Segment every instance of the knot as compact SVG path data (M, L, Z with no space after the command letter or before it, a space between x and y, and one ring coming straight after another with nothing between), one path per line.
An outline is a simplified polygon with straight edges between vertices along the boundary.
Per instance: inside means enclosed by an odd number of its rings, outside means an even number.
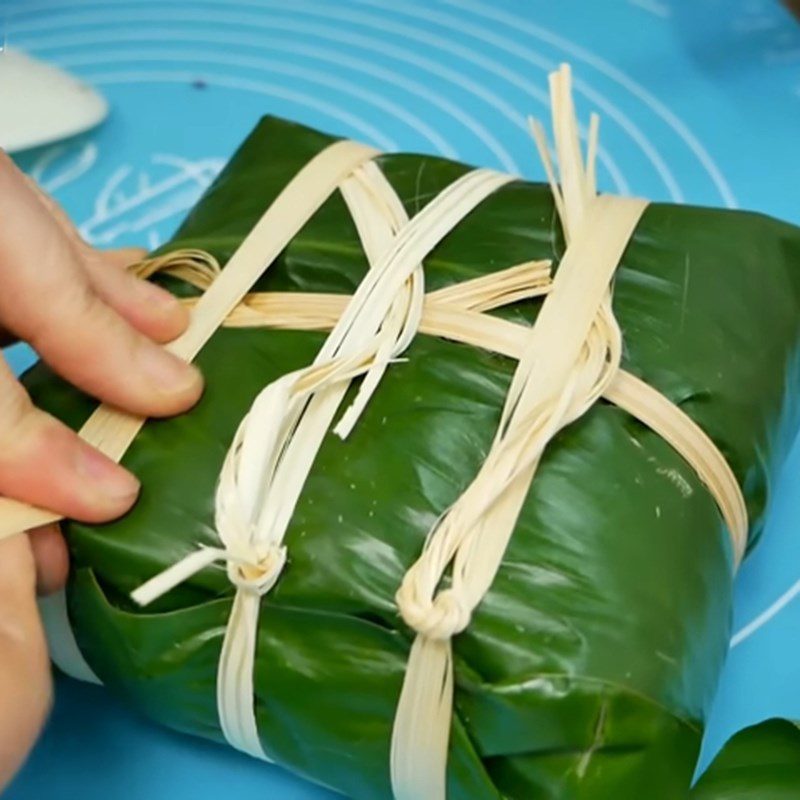
M423 636L431 640L446 641L467 628L470 624L472 610L468 608L452 589L443 590L432 600L420 600L404 586L398 593L396 599L401 616L407 625Z
M230 581L238 589L261 597L271 590L277 581L287 560L287 547L273 543L261 544L240 543L232 548L225 549L203 546L183 558L143 584L130 595L140 606L146 606L215 562L227 562L227 573Z
M265 545L253 545L237 550L227 550L227 572L229 579L239 590L263 596L271 590L279 578L287 559L287 550L285 546L270 543Z

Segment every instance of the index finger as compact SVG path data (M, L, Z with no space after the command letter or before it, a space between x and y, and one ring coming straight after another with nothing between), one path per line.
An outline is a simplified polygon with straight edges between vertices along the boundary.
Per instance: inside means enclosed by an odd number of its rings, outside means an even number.
M15 221L0 227L0 278L3 288L0 298L0 317L7 328L29 342L56 371L74 384L104 401L140 415L163 416L183 411L197 401L202 389L202 381L196 368L183 362L138 332L96 295L81 265L79 252L7 157L0 156L0 219Z

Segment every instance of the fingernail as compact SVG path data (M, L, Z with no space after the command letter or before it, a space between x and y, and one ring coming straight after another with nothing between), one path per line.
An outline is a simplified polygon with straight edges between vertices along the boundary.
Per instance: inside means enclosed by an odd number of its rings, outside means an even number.
M141 352L141 363L145 372L160 391L170 394L182 394L196 387L201 381L201 376L197 368L181 360L164 350L155 346L144 346Z
M140 484L137 478L115 463L98 451L88 446L78 448L77 467L79 473L89 482L95 491L115 501L132 500L139 492Z

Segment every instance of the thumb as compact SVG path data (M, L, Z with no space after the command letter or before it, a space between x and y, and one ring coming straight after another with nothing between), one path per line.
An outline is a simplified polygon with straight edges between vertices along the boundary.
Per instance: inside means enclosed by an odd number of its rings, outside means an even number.
M6 787L23 763L41 731L51 704L52 686L47 647L36 601L36 567L28 536L21 534L0 542L0 793Z

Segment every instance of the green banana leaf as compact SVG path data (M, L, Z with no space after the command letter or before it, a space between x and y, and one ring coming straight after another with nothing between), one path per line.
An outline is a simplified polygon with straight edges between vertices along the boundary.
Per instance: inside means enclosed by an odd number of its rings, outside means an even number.
M557 798L563 800L685 797L691 783L704 720L728 646L733 554L719 510L691 467L668 444L623 411L601 401L586 416L556 437L541 464L498 576L468 629L455 639L456 698L448 776L448 800ZM399 618L393 597L433 523L467 486L491 443L515 364L509 358L420 334L402 362L392 366L349 440L326 437L286 535L290 563L262 605L255 678L257 720L266 753L295 772L359 800L390 799L388 743L412 636ZM165 726L222 741L215 703L215 674L233 591L222 568L210 567L143 611L129 601L130 591L201 544L217 544L213 519L215 481L238 424L259 391L277 377L311 363L325 336L311 332L229 329L218 331L196 360L208 380L204 398L190 414L146 424L122 462L143 480L142 498L125 518L108 525L66 524L73 565L67 594L70 618L86 660L109 688ZM799 420L786 388L794 384L800 335L800 229L756 214L656 204L647 209L614 282L614 308L625 335L624 366L669 397L707 431L730 462L744 490L756 538L768 504L770 479L784 455L780 445ZM333 139L317 131L265 117L165 248L201 247L225 262L295 172ZM467 217L425 260L429 291L535 258L560 259L565 245L548 187L519 180L501 189ZM368 267L343 199L334 195L258 281L258 290L353 293ZM378 160L411 216L468 168L462 164L405 153ZM25 379L36 402L75 427L87 417L95 404L39 365ZM528 300L499 313L521 322L532 323L539 304ZM193 290L166 280L179 293Z
M796 800L800 795L800 727L795 723L779 719L772 719L738 733L727 745L692 791L690 800Z

